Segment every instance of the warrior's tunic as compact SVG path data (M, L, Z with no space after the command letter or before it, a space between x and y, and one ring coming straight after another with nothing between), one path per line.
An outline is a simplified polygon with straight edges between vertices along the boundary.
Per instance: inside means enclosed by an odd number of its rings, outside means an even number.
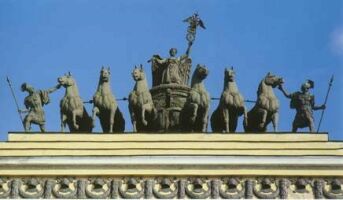
M300 92L297 92L290 94L291 98L291 103L290 107L296 109L296 114L295 118L293 122L293 126L295 126L301 128L307 127L310 123L311 119L312 121L314 120L313 115L313 111L312 111L315 104L314 97L314 96L310 94L305 94Z
M28 114L25 118L31 118L31 121L35 123L43 125L45 122L45 116L43 108L44 105L49 103L49 99L48 92L46 91L38 91L28 96L24 99L24 103L26 108L29 109L29 113Z

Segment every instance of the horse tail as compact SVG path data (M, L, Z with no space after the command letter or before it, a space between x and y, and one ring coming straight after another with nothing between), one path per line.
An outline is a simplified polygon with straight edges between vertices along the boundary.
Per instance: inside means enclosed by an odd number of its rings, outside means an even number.
M114 118L113 131L114 132L124 132L125 128L125 120L122 113L119 109L119 106L116 110Z
M77 123L81 125L80 126L79 130L80 132L84 132L91 133L92 131L92 119L89 115L84 106L83 109L83 113L82 118L81 118L79 123Z
M221 132L223 128L220 126L221 120L220 118L219 120L219 108L217 108L212 114L210 118L212 132Z

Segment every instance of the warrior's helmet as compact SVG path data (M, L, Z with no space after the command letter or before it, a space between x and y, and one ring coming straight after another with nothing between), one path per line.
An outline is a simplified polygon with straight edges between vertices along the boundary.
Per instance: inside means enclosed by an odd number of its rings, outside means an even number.
M21 91L33 90L32 89L34 88L32 86L27 83L23 83L21 86Z
M314 81L310 80L307 80L306 82L301 85L301 90L307 90L313 88L314 88Z

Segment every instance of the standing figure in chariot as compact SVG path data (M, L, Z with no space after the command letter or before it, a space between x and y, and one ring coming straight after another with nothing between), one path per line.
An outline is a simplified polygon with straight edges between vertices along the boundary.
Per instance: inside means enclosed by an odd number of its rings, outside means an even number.
M162 84L170 84L172 83L177 84L188 85L189 76L191 65L191 60L189 57L190 45L187 50L186 54L183 55L179 57L176 56L177 52L177 48L171 48L169 51L170 56L171 57L163 59L158 55L153 55L152 59L148 61L150 62L151 60L152 64L153 82L153 86L156 86Z
M179 84L181 83L181 79L179 73L179 58L176 57L177 51L177 49L175 48L171 48L169 52L170 56L170 57L166 59L162 59L159 57L154 57L156 62L164 67L163 72L162 70L161 84L165 84L174 83Z

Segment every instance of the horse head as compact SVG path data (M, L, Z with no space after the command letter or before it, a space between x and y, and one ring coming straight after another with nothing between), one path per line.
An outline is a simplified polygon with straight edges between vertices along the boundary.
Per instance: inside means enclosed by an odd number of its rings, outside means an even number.
M225 79L224 77L225 81L224 80L225 84L227 82L234 82L235 80L235 70L234 72L233 67L229 68L231 69L227 68L226 67L224 74L225 72Z
M74 85L75 83L75 82L70 72L69 73L64 75L65 76L62 76L57 79L59 84L66 88Z
M274 88L280 85L284 82L283 78L272 74L269 71L266 76L263 81L264 81L265 84Z
M109 68L102 67L101 71L100 72L100 81L105 82L109 82L110 76L110 68L108 67Z
M145 78L145 76L142 64L141 64L139 68L138 69L136 65L134 69L132 72L132 76L135 81L137 81L144 80Z
M247 125L243 125L246 132L266 132L268 124L271 122L273 123L273 128L276 133L277 129L278 121L278 116L279 102L277 97L274 93L273 88L277 87L283 83L283 78L276 75L274 75L269 72L262 80L258 86L257 95L257 100L255 105L248 113L248 120Z
M198 64L196 67L195 71L194 72L195 76L196 76L201 80L205 79L209 73L209 72L208 68L204 65Z

